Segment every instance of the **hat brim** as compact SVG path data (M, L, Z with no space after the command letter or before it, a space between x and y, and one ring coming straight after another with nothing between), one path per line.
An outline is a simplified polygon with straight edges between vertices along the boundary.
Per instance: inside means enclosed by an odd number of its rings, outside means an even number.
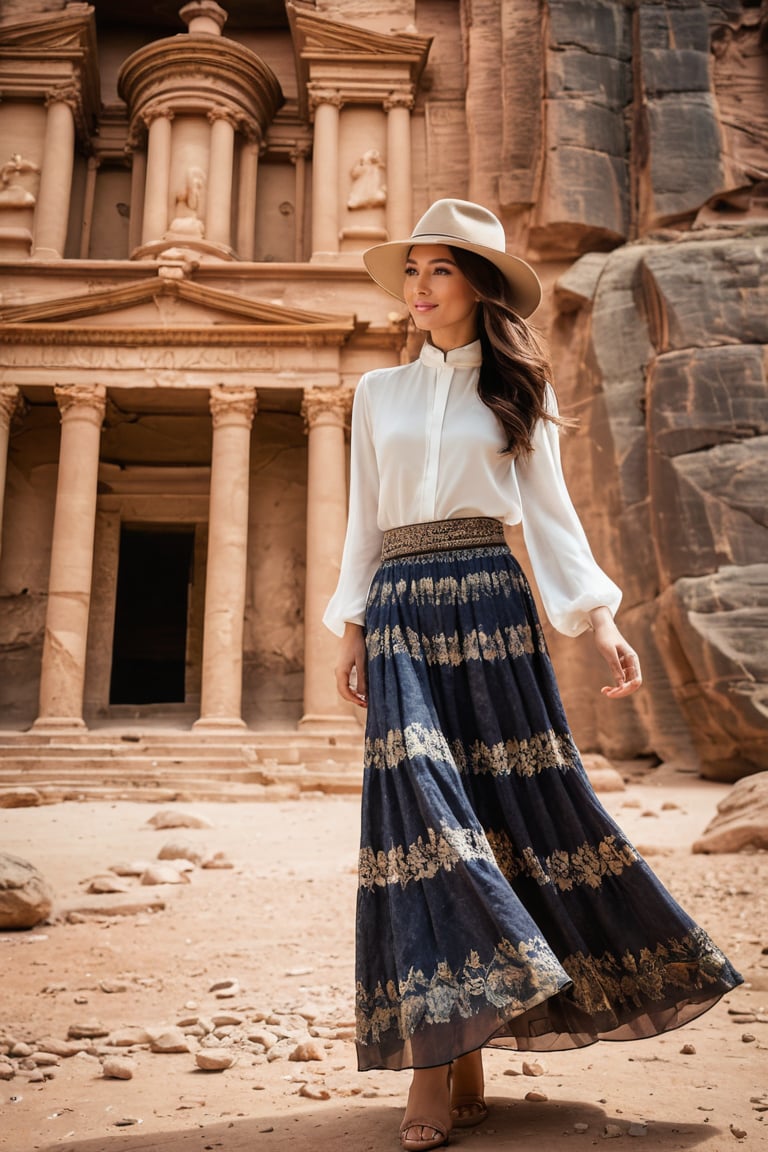
M542 290L539 278L531 266L519 258L498 250L441 234L423 235L403 241L390 242L374 246L363 253L363 260L369 274L376 283L391 295L404 302L405 267L408 254L415 245L445 245L470 251L486 259L499 269L512 290L514 311L523 319L529 317L537 308L541 300Z

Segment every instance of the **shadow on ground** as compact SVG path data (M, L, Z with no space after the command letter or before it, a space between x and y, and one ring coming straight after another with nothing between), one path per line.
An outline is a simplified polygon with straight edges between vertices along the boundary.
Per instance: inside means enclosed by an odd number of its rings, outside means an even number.
M250 1119L240 1118L167 1133L143 1134L136 1128L96 1138L46 1146L59 1152L119 1152L129 1148L134 1152L298 1152L394 1152L402 1110L378 1101L358 1101L346 1105L340 1112L331 1102L294 1115L283 1114ZM494 1105L488 1121L478 1128L453 1132L450 1147L492 1151L508 1148L517 1152L559 1152L591 1148L602 1136L606 1125L618 1125L623 1131L617 1148L626 1146L629 1119L577 1101L519 1102L511 1104L505 1100ZM647 1136L643 1138L643 1152L693 1149L720 1136L722 1131L706 1123L666 1122L649 1122ZM575 1124L588 1124L586 1132L574 1131Z

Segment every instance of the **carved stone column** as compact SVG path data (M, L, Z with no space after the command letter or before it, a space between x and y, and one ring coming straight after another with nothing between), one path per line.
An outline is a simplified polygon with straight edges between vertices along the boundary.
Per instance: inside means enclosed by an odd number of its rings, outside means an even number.
M17 406L20 392L16 386L3 386L0 390L0 555L2 551L2 530L4 507L10 424Z
M246 128L247 136L240 153L240 164L238 198L237 243L237 254L242 261L253 261L255 254L255 237L258 167L261 150L261 144L253 129Z
M206 203L206 217L205 238L210 242L231 248L231 225L235 124L235 118L227 108L217 107L208 113L211 129L209 170Z
M306 388L302 408L308 434L308 476L304 675L304 715L301 721L302 727L321 730L357 725L337 695L334 672L338 641L322 624L322 616L337 583L346 527L346 477L345 428L351 412L352 389L338 388Z
M246 590L250 440L257 399L255 389L216 386L211 390L210 405L213 421L213 441L211 465L209 524L202 663L201 714L193 727L217 729L245 727L241 714L242 704L243 633Z
M414 102L412 91L395 91L382 103L387 115L387 207L386 211L387 227L390 239L396 240L409 236L413 225L411 145L411 112Z
M86 647L90 609L100 437L106 404L106 389L102 386L75 385L54 387L61 414L61 436L40 689L39 715L33 727L37 729L83 729L85 725L82 718L85 676Z
M141 242L145 244L162 238L168 227L171 149L171 123L174 114L167 106L156 105L149 107L142 115L148 126L147 166Z
M146 184L147 157L145 151L132 145L128 149L131 154L131 181L128 243L129 255L141 245L142 231L142 223Z
M328 254L336 254L339 250L338 196L339 162L339 113L343 103L338 91L310 87L310 106L314 111L314 135L312 181L312 248L313 258Z
M64 89L52 92L48 95L46 124L40 182L35 215L33 257L39 259L61 259L64 255L67 237L74 159L75 135L74 111L77 96L74 90Z
M303 262L305 258L304 252L305 234L305 206L307 159L311 151L309 143L302 143L295 146L290 153L290 158L295 167L295 193L294 197L295 207L294 219L295 223L294 258L296 262Z

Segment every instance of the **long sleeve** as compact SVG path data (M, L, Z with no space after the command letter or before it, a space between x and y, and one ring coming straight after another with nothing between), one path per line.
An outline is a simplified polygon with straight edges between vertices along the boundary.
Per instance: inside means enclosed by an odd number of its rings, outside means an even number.
M549 421L540 420L534 432L533 441L534 451L515 465L521 502L523 533L536 580L548 619L557 630L567 635L576 636L589 627L588 612L600 605L607 606L614 615L621 601L621 591L596 563L580 520L569 495L562 470L558 427ZM554 392L549 388L547 399L548 410L556 415L557 407Z
M379 562L383 533L378 526L379 475L367 401L366 378L363 377L356 391L353 404L351 438L350 493L347 528L337 588L324 613L323 622L334 634L342 636L346 622L363 623L367 596L371 581Z

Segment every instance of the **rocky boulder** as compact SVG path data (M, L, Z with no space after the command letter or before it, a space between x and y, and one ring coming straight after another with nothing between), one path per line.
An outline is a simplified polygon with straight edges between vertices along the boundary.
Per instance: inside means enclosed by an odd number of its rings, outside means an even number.
M768 850L768 770L741 780L733 786L727 797L718 805L717 813L699 840L693 844L694 853L728 853L746 851Z
M52 893L42 874L31 863L9 854L0 853L0 930L31 928L43 921L50 914L52 906Z

